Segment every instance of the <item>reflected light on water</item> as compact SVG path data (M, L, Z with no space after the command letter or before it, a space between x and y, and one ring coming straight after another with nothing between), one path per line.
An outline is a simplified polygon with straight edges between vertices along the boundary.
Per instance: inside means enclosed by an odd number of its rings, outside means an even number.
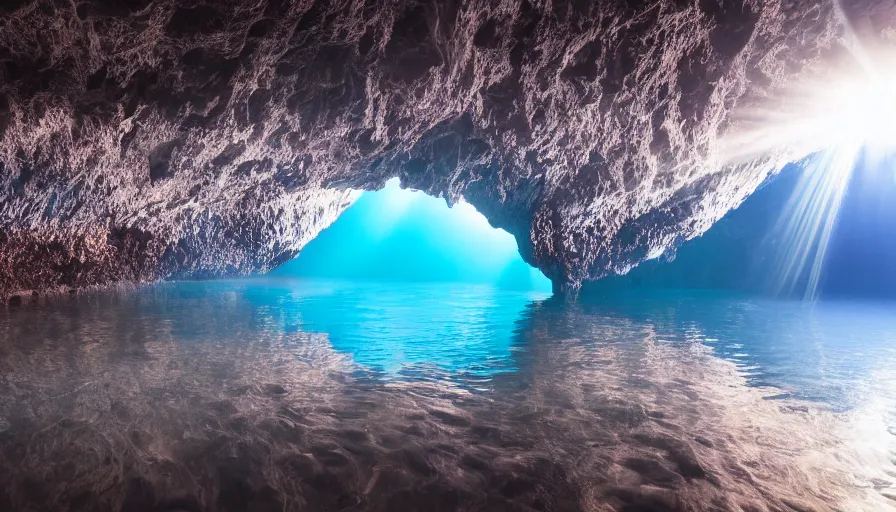
M515 370L511 356L517 318L530 302L547 298L548 293L508 291L485 285L414 283L389 286L373 282L353 283L316 280L303 282L300 287L288 282L282 290L289 297L275 303L285 330L324 333L334 349L351 355L354 362L367 368L384 372L384 377L389 378L413 372L445 378L453 372L467 377L478 376L487 381L494 374ZM276 281L264 281L267 285L249 292L251 299L262 303L278 295ZM352 310L353 314L346 316L345 310ZM398 288L402 293L391 293Z
M225 282L167 284L131 293L103 293L0 313L0 510L67 510L72 503L96 503L98 510L278 510L429 510L435 502L451 510L890 510L896 502L893 432L896 322L892 310L836 303L819 310L801 303L760 302L713 295L650 294L614 297L612 301L567 301L477 287L390 285L262 279ZM422 305L407 319L410 303Z

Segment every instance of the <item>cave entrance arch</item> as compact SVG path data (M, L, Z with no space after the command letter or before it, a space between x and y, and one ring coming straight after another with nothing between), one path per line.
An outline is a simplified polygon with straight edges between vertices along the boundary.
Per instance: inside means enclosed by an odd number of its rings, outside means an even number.
M404 282L456 282L493 285L500 288L551 291L551 282L540 271L527 264L520 256L514 237L505 231L495 228L470 204L461 202L449 208L445 201L420 192L400 188L398 179L392 179L381 190L366 192L331 225L305 246L299 256L276 270L275 275L336 279L363 279Z

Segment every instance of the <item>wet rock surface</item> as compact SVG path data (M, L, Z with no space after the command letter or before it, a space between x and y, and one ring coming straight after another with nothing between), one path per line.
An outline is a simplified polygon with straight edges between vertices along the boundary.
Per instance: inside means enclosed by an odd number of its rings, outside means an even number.
M403 184L454 201L463 198L517 238L522 256L561 286L620 272L699 234L753 191L778 165L770 158L730 165L718 156L718 140L729 129L730 113L741 105L751 104L842 53L843 20L831 1L576 2L246 1L217 2L158 0L65 2L34 0L3 4L0 17L0 291L42 290L174 277L205 277L263 272L292 257L352 201L350 189L374 189L397 175ZM842 11L856 20L856 32L883 40L893 27L892 4L858 0L845 3Z

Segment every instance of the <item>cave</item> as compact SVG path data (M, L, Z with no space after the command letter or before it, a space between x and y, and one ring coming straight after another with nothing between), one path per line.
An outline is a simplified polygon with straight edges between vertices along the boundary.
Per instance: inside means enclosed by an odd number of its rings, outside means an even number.
M201 512L284 511L501 511L896 510L896 244L891 234L896 226L896 5L890 0L230 0L18 0L0 4L0 510Z
M430 197L421 192L401 188L399 180L388 181L382 190L363 193L336 221L305 246L298 257L271 272L270 276L297 276L319 278L413 282L446 282L491 285L504 289L515 289L551 291L551 283L544 275L521 259L515 239L509 233L491 226L485 218L469 204L462 202L449 207L443 200Z

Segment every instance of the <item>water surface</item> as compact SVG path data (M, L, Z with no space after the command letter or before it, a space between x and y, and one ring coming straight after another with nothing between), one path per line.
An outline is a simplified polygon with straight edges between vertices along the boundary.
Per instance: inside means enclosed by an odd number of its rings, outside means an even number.
M262 279L161 285L129 291L103 292L9 309L0 314L0 510L883 510L896 508L896 311L892 304L832 302L809 305L706 293L619 294L570 302L539 293L504 291L486 286Z

